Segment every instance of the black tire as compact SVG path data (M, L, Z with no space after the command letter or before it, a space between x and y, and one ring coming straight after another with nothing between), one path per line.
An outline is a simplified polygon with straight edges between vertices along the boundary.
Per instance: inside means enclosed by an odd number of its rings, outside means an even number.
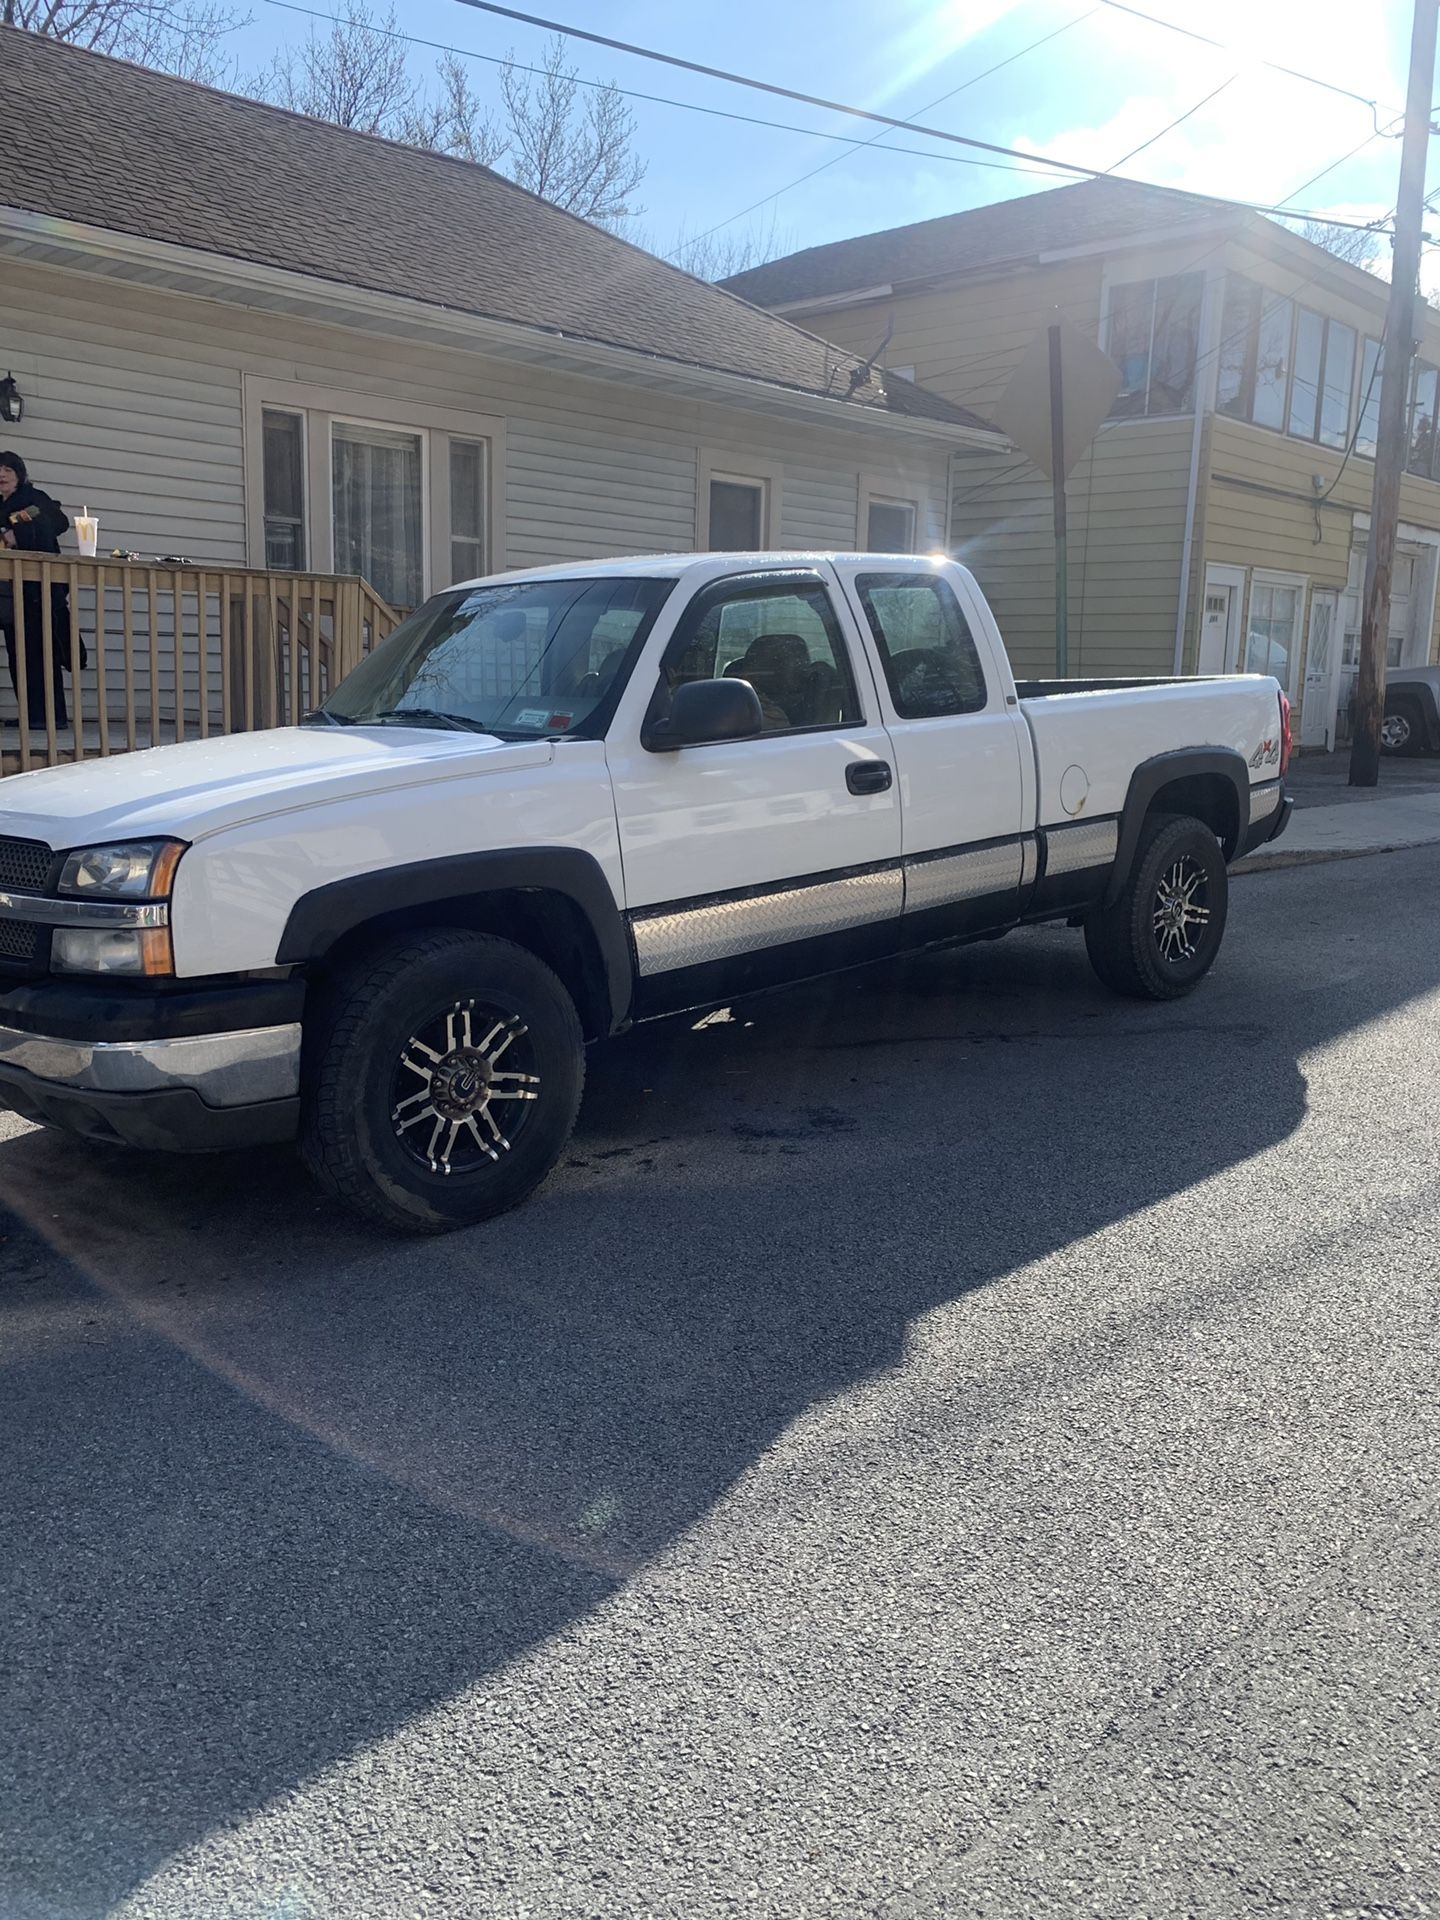
M556 975L532 953L508 941L455 929L417 934L368 951L334 978L320 994L313 1032L307 1024L300 1144L304 1161L322 1186L343 1203L388 1227L438 1234L485 1220L522 1202L551 1171L572 1131L583 1091L585 1057L582 1032L573 1002Z
M1398 696L1387 708L1382 721L1380 744L1382 754L1398 757L1414 757L1426 751L1425 727L1420 709L1414 701Z
M1228 905L1228 877L1223 851L1208 826L1189 815L1156 814L1147 819L1125 888L1113 906L1094 908L1085 923L1086 946L1094 971L1109 988L1130 997L1169 1001L1192 991L1214 963L1223 937Z

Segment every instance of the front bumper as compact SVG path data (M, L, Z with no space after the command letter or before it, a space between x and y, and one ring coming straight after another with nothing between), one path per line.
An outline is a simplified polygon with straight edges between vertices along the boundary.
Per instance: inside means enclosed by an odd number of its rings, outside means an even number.
M25 1026L5 1024L8 996L0 997L0 1102L29 1120L58 1126L91 1139L183 1151L207 1151L292 1139L298 1126L302 1026L298 1019L210 1032L129 1034L124 1039L79 1038L60 1004L55 1008L57 1033L35 1019L37 994L11 1017L26 1018Z

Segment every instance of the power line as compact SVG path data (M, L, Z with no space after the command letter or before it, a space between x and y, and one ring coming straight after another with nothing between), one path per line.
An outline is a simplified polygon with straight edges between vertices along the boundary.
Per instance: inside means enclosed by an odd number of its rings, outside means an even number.
M1090 19L1099 11L1100 0L1095 5L1013 54L917 109L921 113L931 112L965 90ZM836 155L792 180L696 236L696 241L701 241L754 212L836 164L842 156ZM861 147L871 147L885 138L883 129L857 144ZM887 147L886 151L903 152L907 149Z
M1244 50L1190 28L1143 11L1123 0L1100 0L1100 4L1207 46L1244 57ZM1258 58L1252 63L1351 100L1370 109L1373 115L1377 113L1379 102L1337 84L1288 66ZM1390 112L1400 111L1392 106Z
M705 64L498 4L498 0L458 0L458 4L576 39L739 86L925 137L1034 164L1038 163L1079 178L1102 179L1114 177L1109 171L963 135L833 100ZM1188 198L1212 201L1215 205L1265 213L1282 211L1272 206L1220 196L1190 193ZM1132 181L1137 186L1155 186L1150 182Z
M497 4L495 0L459 0L459 4L535 27L710 78L897 130L1015 159L1034 161L1038 156L1013 147L972 138L790 88L572 26ZM1069 162L1051 159L1048 164L1079 177L1100 177L1100 170Z
M1157 133L1141 143L1106 169L1106 174L1114 174L1119 168L1156 143L1197 112L1229 87L1240 76L1236 72L1191 107L1174 118Z
M743 124L839 143L852 150L873 145L880 135L861 139L823 129L812 128L690 102L576 75L574 83L591 90L617 93L623 97ZM347 16L300 4L298 0L265 0L272 7L336 25L363 26L365 31L409 45L542 77L546 70L525 63L414 35L370 21L360 22ZM886 146L881 150L899 155L1053 179L1053 164L1039 155L1029 155L1031 164L1023 166L904 146Z
M712 117L839 143L854 150L874 145L878 136L860 140L826 130L775 121L619 86L607 81L597 81L576 74L575 83L592 90L613 91L625 97ZM545 70L500 56L486 55L475 50L406 33L370 22L357 22L347 16L300 4L300 0L265 0L269 5L310 18L340 25L363 25L367 32L429 50L447 53L499 67L511 67L514 71L543 76ZM881 152L1053 179L1053 171L1076 172L1068 163L1015 149L1028 164L1013 165L924 149L887 145L877 148ZM1216 196L1192 194L1190 198L1211 200L1217 207L1232 208L1265 213L1285 212L1284 207L1276 208ZM1359 223L1336 220L1328 224L1371 230ZM1107 177L1097 170L1085 169L1087 177ZM480 6L482 0L460 0L461 4ZM958 140L962 137L938 134L937 138ZM1153 183L1137 181L1129 183L1144 187ZM580 30L556 29L566 33ZM1289 217L1304 217L1296 212Z

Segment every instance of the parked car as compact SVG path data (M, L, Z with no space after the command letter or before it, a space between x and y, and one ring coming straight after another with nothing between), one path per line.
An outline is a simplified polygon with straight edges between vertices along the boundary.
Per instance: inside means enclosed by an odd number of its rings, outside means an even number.
M1408 756L1440 751L1440 665L1392 670L1387 674L1386 701L1380 736L1382 751L1388 754Z
M727 554L611 561L499 576L436 594L299 726L173 746L9 778L0 823L0 1102L91 1139L188 1150L292 1139L329 1191L386 1225L434 1232L486 1218L528 1196L557 1160L580 1106L586 1042L648 1019L899 952L1059 920L1080 928L1099 977L1118 992L1165 1001L1192 991L1213 964L1226 926L1227 864L1286 827L1289 706L1273 679L1015 682L985 597L967 570L940 560L861 555Z

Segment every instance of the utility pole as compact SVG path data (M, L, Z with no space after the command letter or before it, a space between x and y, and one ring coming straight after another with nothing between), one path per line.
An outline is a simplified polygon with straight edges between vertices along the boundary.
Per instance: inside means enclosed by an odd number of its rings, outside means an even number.
M1384 710L1389 611L1401 481L1408 454L1407 402L1414 351L1427 158L1433 100L1438 0L1415 0L1391 280L1386 323L1370 531L1366 561L1359 668L1354 697L1349 784L1375 787L1379 776L1380 734Z

